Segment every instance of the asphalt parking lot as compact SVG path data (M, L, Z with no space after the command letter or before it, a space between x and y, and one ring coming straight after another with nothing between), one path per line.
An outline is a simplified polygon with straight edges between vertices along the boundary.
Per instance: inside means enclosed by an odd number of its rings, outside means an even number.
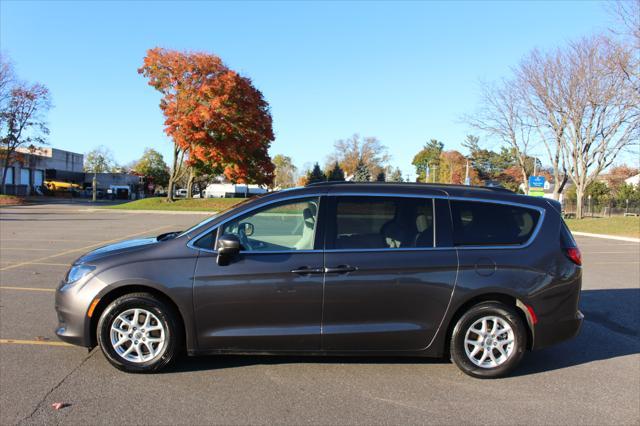
M92 248L121 239L178 230L203 219L203 215L126 213L113 211L87 211L84 205L52 204L1 208L0 218L0 424L84 423L225 424L285 423L290 424L404 424L409 423L456 424L640 424L640 244L592 238L577 238L585 263L581 308L586 318L581 334L574 340L527 355L513 377L483 382L461 374L454 365L440 360L393 358L208 357L182 359L173 369L158 375L130 375L111 368L100 351L63 345L55 337L54 289L74 259ZM57 401L70 405L56 412L50 405Z

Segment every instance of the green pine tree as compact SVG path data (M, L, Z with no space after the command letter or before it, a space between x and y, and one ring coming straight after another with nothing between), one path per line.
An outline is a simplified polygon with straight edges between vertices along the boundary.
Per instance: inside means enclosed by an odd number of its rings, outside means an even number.
M369 182L371 179L371 175L369 170L366 164L361 160L360 160L357 165L354 175L354 179L353 180L357 182Z
M316 162L312 170L307 173L307 184L309 184L326 181L327 179L324 173L321 169L318 163Z
M329 172L327 178L328 181L343 181L345 180L345 176L344 171L340 166L337 161L336 161L333 167Z

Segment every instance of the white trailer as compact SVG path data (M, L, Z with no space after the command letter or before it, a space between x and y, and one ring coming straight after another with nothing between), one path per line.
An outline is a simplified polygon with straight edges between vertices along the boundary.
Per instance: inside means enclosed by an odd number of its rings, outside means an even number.
M204 198L229 198L250 196L262 194L266 193L268 191L258 185L232 184L214 183L207 186L204 192Z

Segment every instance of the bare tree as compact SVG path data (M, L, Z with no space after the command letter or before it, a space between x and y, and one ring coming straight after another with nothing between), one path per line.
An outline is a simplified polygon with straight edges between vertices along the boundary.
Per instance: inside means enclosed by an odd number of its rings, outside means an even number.
M562 53L558 50L548 54L543 54L535 49L528 57L523 60L515 71L518 85L522 91L528 117L539 138L543 144L553 171L554 185L553 198L558 200L568 180L566 165L562 153L569 119L568 112L562 101L563 88L567 77L567 71L562 59Z
M622 150L638 144L640 137L639 95L633 83L623 71L633 60L633 50L602 36L581 39L571 44L562 54L560 59L565 66L559 101L561 108L565 109L567 114L567 128L562 147L562 155L569 169L569 175L576 187L577 201L576 214L578 218L582 217L583 202L586 189L602 171L611 165Z
M8 108L9 100L10 100L12 87L15 82L15 76L12 64L0 53L0 110L4 111ZM0 119L4 119L1 116Z
M617 24L611 31L622 43L627 45L631 53L630 61L622 61L616 62L618 66L635 89L636 95L640 95L640 0L619 0L609 3L611 12Z
M354 134L351 138L336 141L334 145L334 153L330 155L327 163L332 165L337 162L347 175L354 175L358 167L359 163L365 164L370 173L375 176L381 172L388 172L389 168L388 163L391 157L388 153L387 148L375 137L367 137L361 138L358 134Z
M617 27L611 30L616 34L630 38L633 48L640 49L640 0L617 0L609 3L610 7L610 11L617 23Z
M498 84L483 83L481 95L481 107L477 114L465 117L464 120L473 127L483 131L508 145L513 151L522 177L525 193L528 192L529 163L531 159L528 155L531 142L532 127L528 120L526 112L526 105L522 89L515 80L503 80Z

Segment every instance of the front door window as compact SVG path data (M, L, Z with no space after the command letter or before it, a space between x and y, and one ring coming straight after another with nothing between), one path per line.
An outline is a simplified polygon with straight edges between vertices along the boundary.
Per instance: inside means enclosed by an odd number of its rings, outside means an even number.
M258 211L228 222L222 226L219 235L230 234L236 235L240 239L243 251L251 252L270 251L289 251L312 250L314 247L317 224L319 201L317 197L291 200L266 207Z

